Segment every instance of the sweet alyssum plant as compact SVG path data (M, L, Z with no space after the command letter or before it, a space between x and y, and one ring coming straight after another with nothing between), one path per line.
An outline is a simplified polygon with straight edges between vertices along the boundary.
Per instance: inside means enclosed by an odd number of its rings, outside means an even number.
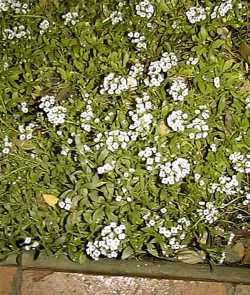
M232 233L237 230L249 230L250 206L249 178L250 170L250 139L249 124L250 104L247 53L243 57L238 50L242 43L247 48L249 40L249 3L245 1L174 1L116 1L0 0L1 43L0 80L0 257L30 249L50 255L67 254L72 260L80 262L87 257L94 259L105 257L123 259L140 255L150 255L166 259L179 259L186 249L202 254L198 260L203 262L205 255L212 261L223 263L225 245L232 242Z

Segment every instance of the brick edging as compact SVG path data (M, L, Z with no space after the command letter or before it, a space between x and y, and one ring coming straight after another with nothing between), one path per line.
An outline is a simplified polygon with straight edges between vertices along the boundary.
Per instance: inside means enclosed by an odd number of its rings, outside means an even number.
M250 267L214 266L212 272L207 264L198 264L192 265L179 262L175 262L161 261L152 259L139 261L134 259L124 260L101 259L98 261L94 261L86 259L82 264L78 264L71 261L65 257L56 257L40 255L35 261L33 252L26 252L22 254L21 265L22 270L35 269L45 269L62 272L71 272L91 274L100 274L105 275L142 277L172 279L191 280L208 281L225 282L250 285ZM9 257L7 260L0 262L0 265L17 265L17 256L13 257Z

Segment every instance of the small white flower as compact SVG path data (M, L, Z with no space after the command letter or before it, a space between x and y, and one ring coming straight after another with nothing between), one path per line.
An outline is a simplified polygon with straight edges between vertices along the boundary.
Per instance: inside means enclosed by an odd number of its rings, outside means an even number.
M129 32L128 35L129 40L130 38L131 43L135 44L136 45L136 49L139 51L143 50L141 49L146 49L147 47L147 45L144 34L143 33L135 32Z
M40 32L41 35L45 33L44 32L48 29L50 25L48 20L44 20L39 24Z
M102 174L107 173L111 171L115 168L113 165L114 164L107 163L106 164L97 168L97 172L98 174Z
M120 240L124 240L125 238L125 234L124 233L120 233L118 236L119 241Z
M199 58L190 57L187 61L186 64L189 65L195 65L199 62Z
M186 13L186 15L188 19L191 24L194 24L201 21L206 19L206 12L204 8L200 6L195 6L197 7L191 7Z
M155 224L155 220L151 219L150 221L149 219L148 225L150 226L154 226Z
M167 121L168 125L172 130L177 131L184 131L186 124L187 123L185 118L187 118L187 114L182 112L181 110L177 110L179 111L174 111L167 117Z
M64 24L66 25L70 24L74 26L78 21L78 13L76 12L69 12L65 14L61 17L64 19Z
M247 97L245 101L246 107L246 109L250 109L250 96L248 97Z
M211 14L211 19L217 18L220 17L225 17L228 12L229 11L233 9L232 0L226 0L228 1L224 1L219 5L214 7L214 9L212 13Z
M197 173L194 174L195 178L195 180L197 183L200 179L201 178L201 174Z
M35 241L31 244L32 249L33 248L35 248L39 246L39 242Z
M167 212L167 209L165 208L161 208L160 211L163 215L164 214Z
M219 77L215 77L213 83L214 81L214 85L216 88L220 88L220 78Z
M122 200L122 196L118 195L119 196L116 196L115 200L116 198L116 201L120 202Z
M111 18L112 25L114 25L122 21L123 20L122 15L120 11L115 11L113 12L112 12L109 18L110 20Z
M183 79L181 78L175 78L169 90L168 91L169 93L172 97L174 101L183 101L186 96L187 96L189 92L187 87Z
M30 244L32 239L31 237L26 237L23 243L26 244Z
M136 14L141 17L150 19L152 16L155 10L153 5L147 0L141 0L136 6Z
M161 182L164 184L169 184L171 185L181 181L190 173L190 166L189 161L183 158L177 158L175 161L171 162L167 162L161 165L160 164L160 168L159 177L161 178Z
M211 144L210 147L212 151L212 152L216 152L217 151L217 147L216 144Z

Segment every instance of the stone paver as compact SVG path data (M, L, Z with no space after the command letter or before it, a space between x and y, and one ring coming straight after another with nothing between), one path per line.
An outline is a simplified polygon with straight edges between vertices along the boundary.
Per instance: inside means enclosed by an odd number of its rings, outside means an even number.
M9 295L13 293L12 291L14 280L15 282L16 268L14 267L0 267L0 294L3 295Z
M0 267L0 295L250 295L250 286L242 285L235 285L223 283L171 280L161 279L163 280L139 278L103 276L99 276L48 271L46 270L31 270L23 272L22 289L21 294L15 290L16 274L16 268L12 267Z
M139 278L119 277L113 277L97 276L78 274L60 273L58 272L52 273L45 271L25 271L23 275L23 280L22 295L104 295L250 295L250 286L239 286L235 287L230 284L203 282L189 282L177 280L163 280Z

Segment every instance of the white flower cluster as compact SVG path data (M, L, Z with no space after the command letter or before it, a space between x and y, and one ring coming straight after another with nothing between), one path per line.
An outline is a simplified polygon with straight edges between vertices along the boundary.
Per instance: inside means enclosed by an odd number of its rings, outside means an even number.
M62 146L61 149L61 155L66 156L69 154L70 150L67 146Z
M159 219L160 219L160 216L158 214L150 212L147 213L141 217L144 219L144 220L146 224L146 227L154 227Z
M169 245L171 249L176 250L186 247L186 245L181 245L179 241L177 240L184 240L186 236L186 234L185 232L190 225L191 225L191 223L187 218L183 217L178 219L177 224L169 229L164 226L160 226L159 229L159 233L169 240L168 241L168 245Z
M17 14L21 13L23 14L27 14L28 10L28 4L26 3L21 3L20 1L14 0L0 0L0 12L6 12L11 9Z
M207 223L211 224L215 222L218 218L219 211L218 210L213 204L212 202L207 202L201 201L200 200L199 205L203 207L202 209L197 209L197 211L200 217L204 218L204 221L207 225Z
M234 176L223 176L219 177L219 181L217 184L216 182L212 184L210 189L209 190L210 193L221 192L219 193L224 193L227 195L235 195L240 190L239 183L237 179L236 175L232 175Z
M134 168L130 168L124 173L124 177L127 179L131 177L133 177L133 179L137 178L132 176L134 175L132 174L134 174L136 170Z
M204 186L205 184L204 180L202 179L201 178L201 174L197 173L195 173L194 176L195 182L199 184L200 186Z
M1 149L3 150L0 151L0 155L3 154L9 154L12 146L12 142L10 142L8 136L5 136L3 139L3 141L1 145Z
M32 242L32 238L30 237L26 237L22 243L20 245L22 248L23 246L25 250L28 251L32 249L34 249L38 247L39 246L39 242L37 241Z
M171 185L179 182L183 180L190 172L190 164L187 159L182 158L178 158L172 162L167 162L161 165L160 164L160 169L159 176L161 179L161 183L165 184L169 184Z
M128 202L132 202L132 199L126 187L123 186L121 189L121 193L119 193L119 194L115 196L115 200L118 202L126 200ZM127 178L130 176L129 173L124 173L124 177L128 177ZM132 168L128 170L135 172L134 171L134 169ZM120 181L117 182L120 183Z
M129 113L128 113L131 118L133 122L133 123L129 125L129 129L135 130L137 134L139 134L143 136L148 132L151 127L153 121L153 117L151 113L147 111L152 110L152 103L151 103L149 95L147 93L143 93L142 97L137 97L136 100L136 110L134 111L129 111Z
M46 113L50 111L50 110L53 106L55 103L55 97L53 96L45 95L47 96L43 96L40 101L39 108L43 109Z
M174 111L167 117L167 121L168 125L172 130L177 131L184 131L185 127L187 123L187 121L186 121L188 117L187 113L182 112L181 110L176 110L178 111Z
M147 45L145 37L143 33L135 32L129 32L128 35L129 40L130 38L131 43L135 44L136 45L136 49L139 51L143 49L146 49L147 47Z
M54 125L64 124L65 118L66 108L65 108L61 106L53 106L47 114L48 120L48 121Z
M161 161L161 157L162 157L160 153L159 153L155 147L151 148L152 147L146 147L145 149L140 151L138 154L138 155L142 160L142 161L146 162L146 168L148 171L152 171L153 169L158 167Z
M84 95L84 100L86 104L86 111L85 111L80 114L81 122L81 127L84 131L89 132L91 131L91 127L90 122L94 119L94 115L92 107L92 100L88 99L90 94L86 93Z
M66 25L70 24L74 26L78 21L78 13L76 12L69 12L65 14L61 17L64 19L64 24Z
M28 109L27 104L26 102L22 102L21 105L21 111L24 113L28 113Z
M10 28L6 29L3 30L3 40L9 39L7 40L12 40L16 38L16 39L27 38L29 39L30 37L30 33L28 29L25 29L25 26L21 25L17 26L14 26L11 30Z
M63 124L65 119L66 108L65 108L61 106L54 106L55 102L55 98L56 97L47 95L43 97L42 96L39 106L39 108L43 109L43 110L47 115L48 121L54 125L56 125Z
M71 199L67 197L65 199L58 202L58 205L60 208L65 210L68 211L71 209L72 203Z
M191 123L187 125L187 128L198 130L196 132L192 131L189 135L189 138L192 139L196 139L205 138L208 136L208 132L209 128L207 121L209 117L209 111L207 107L208 106L202 105L197 109L195 110L195 114L199 116L194 119L193 119Z
M215 77L213 81L214 85L216 88L220 88L220 78L219 77Z
M201 21L206 19L206 13L205 9L201 6L193 6L195 7L191 7L186 13L186 15L188 19L191 24L194 24Z
M141 17L144 18L148 18L149 20L152 16L154 12L154 10L155 10L153 5L147 0L143 0L139 2L140 3L136 5L136 14Z
M245 197L245 201L244 199L243 204L244 205L246 206L250 204L250 193L247 193Z
M168 91L169 93L172 97L174 101L183 101L186 96L188 95L189 91L187 85L185 83L183 78L175 78L169 90Z
M23 141L24 140L30 140L32 137L33 129L35 126L35 124L34 123L30 123L26 126L23 124L18 126L18 129L20 133L19 138L19 139Z
M114 25L122 21L123 20L122 15L123 14L119 11L116 11L112 12L109 18L110 20L111 18L112 25Z
M182 217L177 220L178 224L181 224L183 228L190 226L191 224L190 220L189 219L185 217Z
M229 160L231 161L233 165L233 169L237 171L237 172L246 173L250 173L250 154L245 155L240 152L235 152L229 156Z
M246 109L250 109L250 97L247 97L245 101L246 107Z
M211 15L211 19L217 18L219 17L223 17L227 15L225 14L229 13L227 12L233 9L232 0L228 0L226 1L221 3L220 5L216 6L215 7Z
M108 112L106 116L104 118L105 121L112 121L114 118L115 113L111 111L109 112Z
M94 148L97 150L101 150L99 149L104 146L104 143L102 142L103 138L103 134L101 133L97 133L94 139L93 140L93 141L95 144Z
M195 65L199 62L199 58L189 57L189 58L186 62L187 65Z
M97 168L97 172L98 174L102 174L107 173L113 170L114 170L115 166L115 161L110 162L112 163L107 163L102 166L100 166Z
M126 5L126 1L123 1L119 0L118 7L121 8L125 6Z
M127 90L135 88L137 86L137 82L135 78L131 77L126 78L121 76L117 76L113 73L111 73L104 77L103 85L102 83L100 93L103 94L107 93L108 94L113 95L111 94L116 94L118 95Z
M217 146L214 142L213 144L210 144L210 148L212 152L216 152L217 150Z
M105 142L108 150L113 152L119 149L119 148L124 149L125 149L128 147L128 143L131 141L135 141L137 139L137 135L130 131L113 130L111 131L107 131L103 134L106 136L106 140Z
M40 32L39 30L41 36L42 35L44 34L47 29L48 31L48 29L50 25L49 21L47 20L43 20L39 25Z
M135 78L138 76L142 75L144 71L144 65L139 63L135 63L137 64L132 65L129 71L129 76Z
M119 252L121 249L121 241L123 241L124 240L126 236L125 231L126 227L122 224L118 226L116 222L111 222L110 225L105 226L102 230L101 233L102 238L93 242L89 241L87 244L86 252L92 259L97 260L98 260L100 256L102 256L110 258L115 258L118 256Z
M151 87L159 87L164 80L164 73L171 69L173 67L177 65L177 59L176 55L172 52L168 53L169 52L164 52L159 60L154 61L150 63L147 74L149 76L143 80L146 86Z

